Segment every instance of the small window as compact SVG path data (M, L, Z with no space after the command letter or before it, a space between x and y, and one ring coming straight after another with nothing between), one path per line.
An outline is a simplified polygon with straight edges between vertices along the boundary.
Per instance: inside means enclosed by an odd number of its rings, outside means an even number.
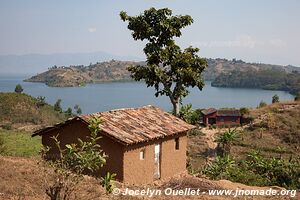
M140 151L140 160L144 160L145 158L145 149L144 149Z
M231 120L232 122L236 122L236 118L233 117Z
M175 149L178 150L179 150L179 138L175 138Z
M224 118L220 118L220 121L223 122L224 122Z

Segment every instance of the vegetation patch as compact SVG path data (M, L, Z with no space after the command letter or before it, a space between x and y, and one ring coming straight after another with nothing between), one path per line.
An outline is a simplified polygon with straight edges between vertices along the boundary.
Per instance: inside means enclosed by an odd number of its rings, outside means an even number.
M40 97L37 99L26 94L16 93L0 93L0 126L6 129L10 129L17 124L22 124L27 125L25 124L42 125L51 125L62 121L67 119L67 117L64 113L56 112L52 106L46 103L44 98Z
M219 87L229 87L252 88L258 88L270 90L279 90L288 91L292 94L297 94L300 90L300 73L296 71L291 72L293 73L288 73L282 70L270 70L272 69L252 70L245 71L235 70L228 73L222 73L212 82L212 86Z
M0 128L0 140L2 140L2 146L0 143L0 148L2 147L3 151L0 150L1 155L24 157L38 156L39 152L41 148L41 139L38 135L38 137L31 137L31 133L25 131L9 130L1 130Z

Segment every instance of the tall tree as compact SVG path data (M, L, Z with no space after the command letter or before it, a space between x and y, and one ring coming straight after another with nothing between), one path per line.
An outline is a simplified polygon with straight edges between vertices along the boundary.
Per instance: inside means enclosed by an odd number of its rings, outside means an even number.
M156 91L155 96L164 95L168 96L173 106L173 113L178 116L180 108L180 100L189 94L188 87L198 87L201 91L204 86L204 82L202 78L201 74L207 65L207 61L197 55L198 48L189 47L183 50L176 44L174 38L182 36L181 29L193 23L193 19L188 15L183 15L173 16L171 10L167 8L159 9L151 8L144 11L144 13L137 16L128 16L126 12L122 11L119 15L124 22L128 21L128 29L132 31L132 35L135 40L148 41L143 49L147 59L146 66L132 66L127 69L131 72L132 78L137 81L144 80L148 87L154 87Z

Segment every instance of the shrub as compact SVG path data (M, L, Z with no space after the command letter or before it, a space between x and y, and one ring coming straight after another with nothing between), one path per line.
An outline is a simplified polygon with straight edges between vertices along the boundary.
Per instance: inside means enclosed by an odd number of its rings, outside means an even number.
M203 134L200 129L193 129L189 131L188 132L188 136L196 136L203 135Z
M215 141L216 142L218 143L219 154L223 156L229 154L231 149L231 146L236 139L240 136L240 133L235 129L231 130L230 127L228 130L223 133L223 134L218 136Z
M300 165L299 161L292 159L286 160L282 158L266 158L261 155L259 151L252 151L247 156L246 160L241 160L238 162L233 158L229 157L229 155L222 157L217 157L213 163L207 165L203 167L202 173L208 176L213 179L227 179L231 181L238 182L250 185L263 186L270 186L275 185L286 188L291 189L300 189Z
M278 103L279 101L279 97L276 93L272 98L272 103Z
M104 177L102 180L102 185L106 190L109 193L111 193L115 187L114 182L113 184L113 179L114 181L116 175L117 174L113 173L112 174L108 172Z
M15 92L21 94L23 91L23 89L21 85L19 84L17 84L15 88Z
M79 105L76 104L74 107L74 111L75 110L77 115L81 115L82 114L82 110L79 106Z
M247 115L251 114L250 113L250 112L249 108L243 107L241 109L240 107L240 112L242 116Z
M183 105L180 109L179 113L179 117L188 123L196 125L194 124L196 124L200 121L201 111L202 110L196 109L198 110L193 110L192 108L192 104L186 104L188 105Z
M258 106L258 108L261 108L267 106L267 103L263 101L261 101Z
M223 157L217 156L214 162L210 164L206 165L202 171L202 173L209 176L210 178L215 179L229 179L230 177L230 172L234 169L236 165L234 159L228 155Z
M68 117L72 117L73 115L72 110L73 109L69 107L65 112L65 115Z
M36 103L37 107L42 107L46 105L45 98L44 96L38 96L36 100L37 100Z
M58 112L62 112L61 101L63 100L59 99L58 99L54 105L54 110Z
M83 181L83 174L93 174L101 168L105 164L106 160L106 155L102 151L97 143L100 138L97 136L100 130L99 126L101 122L101 120L97 118L91 118L89 128L91 135L87 139L87 141L83 141L78 138L79 144L67 144L65 149L61 147L60 142L57 138L57 136L53 138L56 144L60 154L60 158L54 161L50 161L45 165L49 165L53 168L54 178L51 182L46 183L46 194L52 199L70 199L76 188L79 182ZM110 175L110 177L106 177L109 181L113 179L115 175ZM43 150L44 156L50 148ZM110 184L110 189L114 186Z

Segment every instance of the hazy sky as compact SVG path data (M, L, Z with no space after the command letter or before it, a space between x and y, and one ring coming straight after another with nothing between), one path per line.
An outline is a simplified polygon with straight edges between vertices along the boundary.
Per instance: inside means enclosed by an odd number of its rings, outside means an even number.
M171 8L175 14L190 14L194 19L194 23L189 27L185 29L181 38L177 40L182 47L195 46L200 48L200 55L206 57L219 58L237 58L252 62L258 62L300 65L300 0L292 0L203 0L167 0L163 1L147 0L121 0L117 1L91 0L13 0L0 0L0 55L40 53L42 54L103 51L122 56L129 55L143 57L143 42L133 40L126 24L120 20L119 15L120 10L127 11L129 15L136 15L150 7L162 8L167 7Z

